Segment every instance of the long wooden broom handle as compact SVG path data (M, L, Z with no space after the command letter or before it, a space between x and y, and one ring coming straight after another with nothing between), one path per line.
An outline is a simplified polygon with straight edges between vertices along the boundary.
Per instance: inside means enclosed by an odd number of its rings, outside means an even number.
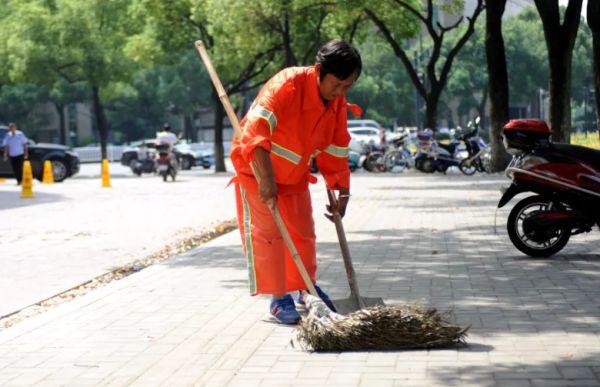
M242 133L240 124L232 106L229 100L226 92L213 66L204 44L201 40L195 42L196 48L208 72L213 84L222 103L229 119L234 129L234 137L241 137ZM304 281L310 294L318 298L316 290L294 244L277 207L272 208L269 206L273 215L278 228L281 234ZM260 185L260 176L257 172L256 166L251 162L251 167L255 177Z
M352 298L356 300L358 306L362 309L366 307L362 298L361 298L356 276L351 257L349 248L344 229L341 216L338 209L338 201L336 195L333 191L328 189L327 192L334 222L342 255Z

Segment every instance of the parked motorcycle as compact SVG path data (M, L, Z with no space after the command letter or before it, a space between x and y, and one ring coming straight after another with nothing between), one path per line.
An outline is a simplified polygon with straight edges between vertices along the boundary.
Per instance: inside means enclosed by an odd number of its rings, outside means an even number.
M458 157L458 147L460 143L457 141L453 141L449 144L442 144L437 142L433 135L433 131L426 129L428 130L418 132L417 136L419 143L419 149L415 158L415 167L419 170L426 173L432 173L436 171L445 173L448 168L454 166L458 166L460 161Z
M174 182L177 174L176 161L172 152L169 144L159 144L155 146L158 153L158 172L166 183L167 177L170 176Z
M412 154L408 147L410 140L409 133L402 133L396 137L389 140L391 147L384 155L384 162L386 170L391 172L392 171L401 172L412 167L414 164L414 159Z
M510 121L503 129L502 135L505 147L515 156L505 172L512 180L512 184L505 190L498 204L498 209L502 207L518 194L524 192L530 192L535 194L519 201L510 212L507 224L508 233L511 241L518 250L532 257L548 257L562 250L572 235L591 231L595 224L600 227L600 151L580 146L549 142L550 130L544 121L523 119Z
M135 159L130 162L130 167L132 171L135 175L140 176L144 173L157 173L157 163L154 154L148 153L148 157L141 159Z
M364 144L363 151L364 157L364 161L362 161L362 167L366 170L370 172L386 172L386 167L384 159L385 152L383 148L372 143Z
M480 121L480 117L476 117L474 125L470 121L468 125L469 129L464 134L460 136L460 140L464 142L468 154L467 158L460 161L458 166L461 172L466 175L472 175L476 172L490 172L490 166L491 156L489 148L480 136L480 129L479 125Z

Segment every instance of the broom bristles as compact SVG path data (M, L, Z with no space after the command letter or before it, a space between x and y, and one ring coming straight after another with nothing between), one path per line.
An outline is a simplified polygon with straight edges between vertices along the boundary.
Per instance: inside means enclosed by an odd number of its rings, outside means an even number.
M466 345L465 340L468 328L462 328L449 323L450 312L440 313L435 309L416 306L399 307L393 306L379 306L363 309L344 316L331 312L325 315L313 312L313 305L306 303L309 310L309 316L300 322L296 334L296 340L303 349L311 351L345 351L378 350L425 349Z

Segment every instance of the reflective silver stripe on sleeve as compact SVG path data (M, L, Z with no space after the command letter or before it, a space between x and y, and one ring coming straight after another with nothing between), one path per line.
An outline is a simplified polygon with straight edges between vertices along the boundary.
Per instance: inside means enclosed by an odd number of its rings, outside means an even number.
M347 147L341 147L333 145L329 145L324 151L328 154L332 155L333 156L341 158L348 157L349 152L349 148Z
M297 165L299 164L301 160L301 156L277 144L273 142L271 144L271 153L272 153L289 161Z
M263 118L268 122L271 134L274 132L277 125L277 118L273 112L259 105L255 106L257 107L252 108L248 114L248 118Z

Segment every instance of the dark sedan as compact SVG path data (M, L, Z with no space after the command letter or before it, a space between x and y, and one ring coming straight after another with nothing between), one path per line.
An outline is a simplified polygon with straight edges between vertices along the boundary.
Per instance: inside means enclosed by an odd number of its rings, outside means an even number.
M174 148L174 152L178 160L180 166L182 170L188 170L195 166L201 166L205 169L210 168L215 163L210 152L195 150L187 144L183 143L179 143ZM130 147L124 149L121 158L121 164L125 166L130 166L132 161L138 159L138 150L140 145L144 144L148 149L153 150L155 149L155 139L148 139L132 143Z
M43 165L46 160L51 160L54 181L59 182L77 173L79 169L80 162L77 154L68 147L61 145L45 143L36 143L30 140L29 143L29 157L32 167L33 176L37 179L41 181L43 176ZM0 177L14 177L10 161L5 161L0 157ZM0 149L3 153L2 141L8 132L7 126L0 126Z

